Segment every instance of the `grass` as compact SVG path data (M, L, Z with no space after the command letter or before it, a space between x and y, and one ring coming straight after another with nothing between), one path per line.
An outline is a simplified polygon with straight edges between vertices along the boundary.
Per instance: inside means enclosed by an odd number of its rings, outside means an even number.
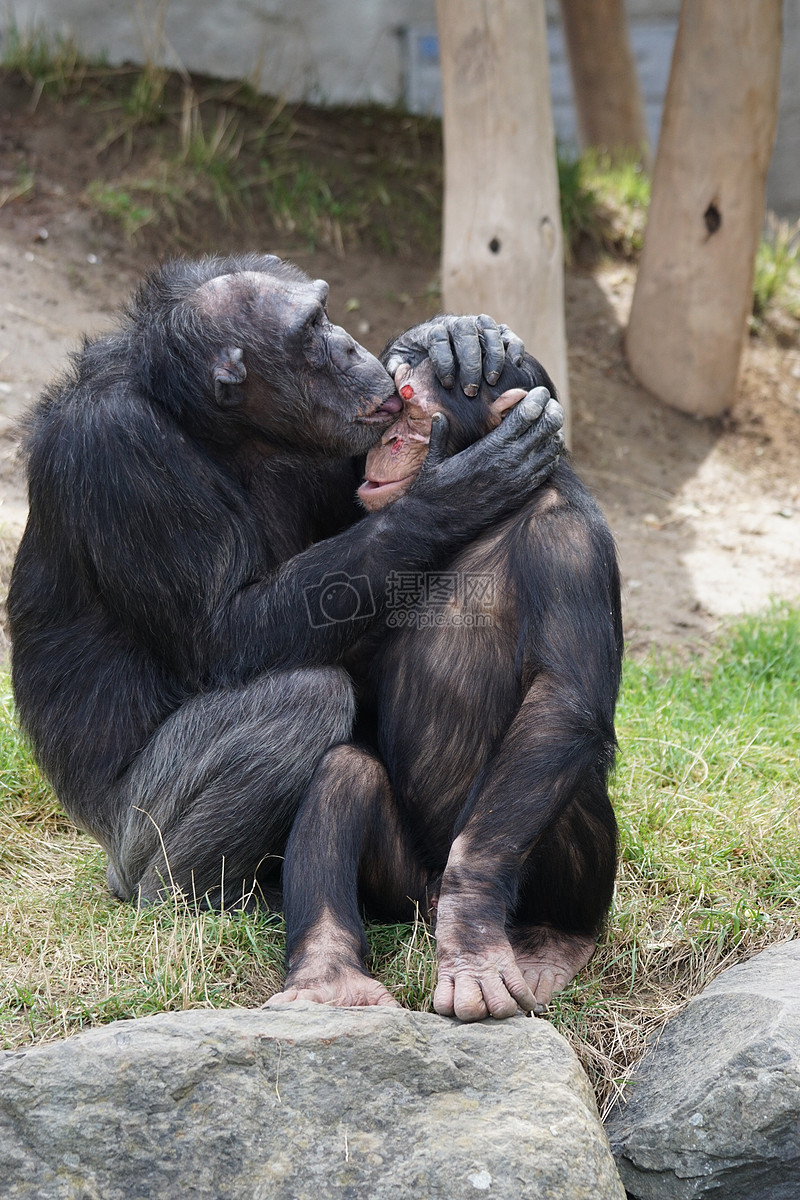
M597 1083L602 1106L610 1105L643 1047L643 1039L724 967L773 942L800 934L800 611L783 606L761 616L744 618L720 638L710 659L681 666L657 659L627 663L618 721L621 749L614 791L621 832L622 858L611 925L591 966L556 1006L555 1024L571 1037Z
M12 20L8 20L2 30L0 64L7 71L21 74L33 89L32 105L34 109L43 94L61 98L80 89L90 65L72 37L54 33L39 24L23 30Z
M152 33L149 60L142 68L115 68L84 58L74 41L34 27L24 32L11 21L4 30L0 67L21 78L32 88L32 106L50 101L60 112L68 105L80 106L97 126L95 154L79 200L133 241L145 240L153 255L214 249L233 234L263 245L275 236L298 248L329 248L342 255L359 244L384 254L436 258L440 253L443 179L441 126L439 121L374 106L309 111L257 93L248 80L229 83L195 78L157 66L164 47L162 6ZM590 263L600 255L637 261L643 242L650 196L650 177L634 157L620 162L599 151L577 157L558 152L561 211L566 259ZM780 311L800 321L800 234L798 226L770 219L755 264L752 332L757 333ZM22 202L34 193L33 172L23 163L16 183L0 192L0 205Z
M612 160L606 153L588 152L580 157L568 156L559 150L558 161L560 198L565 247L569 258L579 254L608 254L634 260L641 250L650 198L650 178L638 160Z
M757 332L771 307L783 307L794 319L800 319L800 220L792 224L769 213L765 235L761 240L755 260L754 281L753 321Z
M648 1037L724 967L800 930L800 610L784 606L740 621L722 635L709 656L683 665L656 658L627 662L617 724L621 750L613 788L621 832L621 865L610 925L590 966L553 1006L550 1020L573 1042L594 1083L602 1111L614 1101ZM105 886L103 853L65 820L16 731L6 688L0 719L0 1029L6 1048L61 1036L89 1025L156 1012L204 1006L254 1005L264 1001L280 982L283 929L277 914L198 914L178 900L139 913L110 899ZM407 1007L429 1009L435 971L431 936L423 922L369 929L373 969Z

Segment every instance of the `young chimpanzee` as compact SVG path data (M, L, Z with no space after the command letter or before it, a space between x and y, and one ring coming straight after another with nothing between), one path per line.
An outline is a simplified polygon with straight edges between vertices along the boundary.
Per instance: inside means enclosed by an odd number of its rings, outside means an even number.
M425 569L515 510L548 474L557 453L558 406L541 414L530 404L483 442L423 473L414 490L389 512L358 519L354 496L360 473L355 460L377 442L400 408L387 370L326 316L327 285L268 255L169 263L148 277L114 331L83 346L65 377L48 389L31 414L26 442L30 508L9 591L14 687L23 726L66 811L108 850L110 886L122 899L153 900L173 888L214 904L237 903L255 887L276 887L287 834L318 760L328 747L351 737L353 686L339 665L343 653L382 612L386 575L392 568ZM469 390L477 389L481 370L496 378L504 359L502 331L488 319L439 319L423 328L420 344L451 375L453 348L471 370ZM354 609L347 593L320 600L328 578L338 572L362 582L364 603ZM479 488L482 502L470 510L468 497Z
M524 507L453 554L442 572L397 573L386 626L369 634L359 647L362 664L361 722L353 743L333 747L323 756L295 824L285 859L288 979L276 1002L306 998L342 1004L392 1004L390 994L366 973L359 904L383 919L405 919L418 901L435 910L439 979L433 1002L437 1012L469 1020L540 1009L589 960L612 897L616 864L616 825L605 782L615 751L614 717L622 654L619 579L614 543L600 511L566 461ZM546 404L551 381L530 355L519 368L508 363L495 387L484 383L475 401L442 389L427 362L412 356L395 376L404 409L369 455L359 498L370 512L394 502L408 490L425 459L429 441L453 454L498 424L529 389Z

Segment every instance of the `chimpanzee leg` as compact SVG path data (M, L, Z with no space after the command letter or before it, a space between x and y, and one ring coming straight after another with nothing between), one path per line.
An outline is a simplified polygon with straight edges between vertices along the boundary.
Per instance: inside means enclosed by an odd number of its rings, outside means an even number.
M335 668L293 670L260 676L242 688L215 691L189 700L165 721L120 781L116 807L127 814L117 845L110 850L109 882L122 899L154 900L176 890L216 907L241 904L259 882L278 884L282 852L297 808L318 763L328 747L349 735L354 713L352 690L347 674Z
M382 764L367 751L352 745L338 745L328 751L320 763L294 824L285 855L283 885L287 932L287 980L284 990L273 998L276 1002L303 999L346 1006L396 1004L389 992L368 974L364 965L367 948L360 912L359 897L386 919L403 919L413 915L415 901L424 897L427 874L416 859Z
M610 718L591 702L592 689L568 676L542 673L535 680L497 752L473 788L459 822L442 882L436 926L439 979L433 1003L438 1012L466 1019L510 1015L518 1005L531 1011L548 1002L557 978L561 986L575 975L591 955L599 925L611 899L616 856L616 824L605 792L604 775L614 747Z
M518 965L540 1006L547 1004L551 996L564 988L591 957L613 896L617 856L616 821L601 772L587 772L586 783L536 844L524 866L515 909L506 926Z

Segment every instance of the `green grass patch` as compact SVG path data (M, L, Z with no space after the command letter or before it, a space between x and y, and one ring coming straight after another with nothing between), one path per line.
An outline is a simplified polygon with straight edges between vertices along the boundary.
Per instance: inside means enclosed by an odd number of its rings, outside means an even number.
M730 626L706 657L685 664L658 658L627 662L617 724L621 749L613 788L621 832L621 860L617 892L607 931L591 964L553 1006L551 1020L574 1043L595 1084L602 1109L614 1100L650 1034L723 968L800 929L800 610L782 606ZM260 1004L280 985L284 927L278 914L197 913L179 901L138 912L113 900L106 891L104 855L89 838L73 829L58 807L16 729L6 683L0 714L0 1030L6 1048L64 1035L86 1026L163 1010ZM408 1008L429 1009L435 978L434 943L423 921L370 928L371 968Z
M43 94L61 98L78 90L85 79L89 63L72 37L52 32L40 24L22 29L12 20L7 20L2 30L0 64L7 71L21 74L33 88L33 108Z
M800 611L783 606L733 624L720 638L709 657L685 665L655 657L626 664L617 728L621 748L613 790L621 834L621 861L615 901L607 933L592 963L556 1005L554 1023L572 1039L597 1084L602 1107L612 1102L644 1047L644 1039L722 969L773 942L800 934Z
M753 325L757 331L772 307L784 308L794 319L800 319L800 221L791 224L770 214L768 218L766 232L759 245L755 260L754 277Z
M650 176L636 159L618 161L601 152L588 152L578 158L558 152L558 165L561 211L567 257L606 254L629 259L636 259L642 247L650 196Z

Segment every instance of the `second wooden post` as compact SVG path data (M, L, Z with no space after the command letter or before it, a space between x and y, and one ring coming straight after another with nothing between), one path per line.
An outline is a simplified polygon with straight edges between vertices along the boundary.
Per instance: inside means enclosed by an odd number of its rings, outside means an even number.
M763 216L766 173L773 145L777 113L781 36L781 0L683 0L653 179L652 199L627 336L627 350L633 374L650 390L674 407L701 416L719 415L733 404L742 346L752 302L753 267Z

